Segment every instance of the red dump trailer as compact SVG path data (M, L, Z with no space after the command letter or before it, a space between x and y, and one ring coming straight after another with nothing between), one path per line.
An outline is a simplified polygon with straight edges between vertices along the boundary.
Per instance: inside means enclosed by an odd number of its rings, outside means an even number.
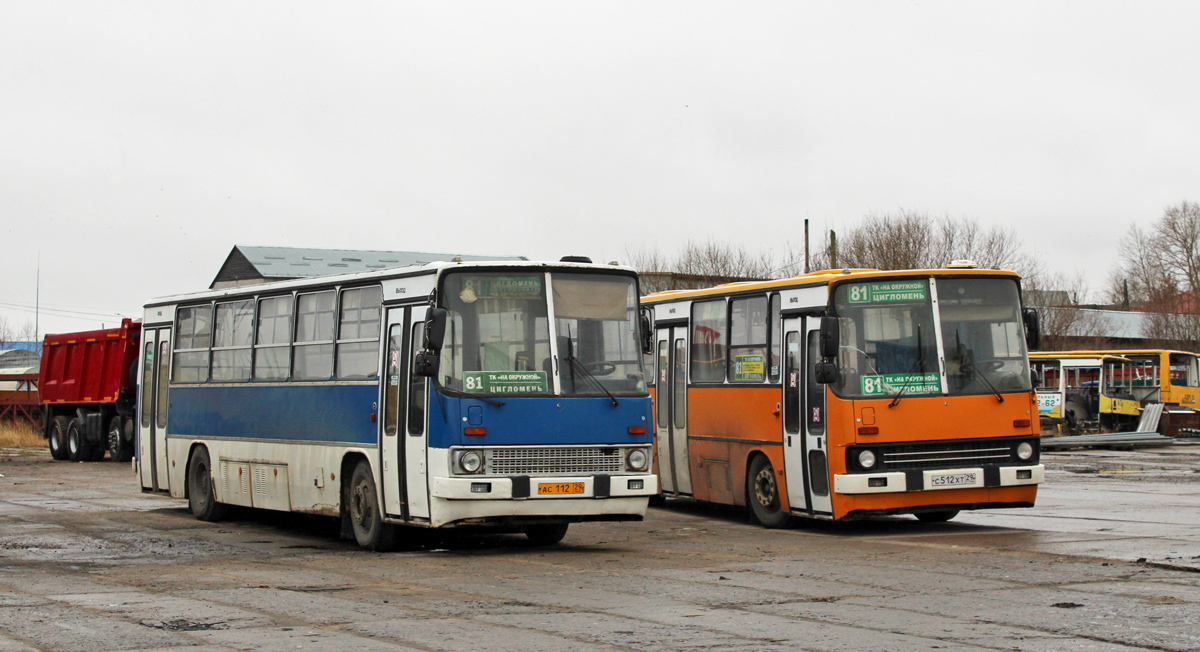
M61 334L45 335L38 384L45 428L44 435L49 441L50 452L55 460L100 461L108 450L112 461L129 461L133 456L137 389L136 367L142 323L124 318L119 328Z

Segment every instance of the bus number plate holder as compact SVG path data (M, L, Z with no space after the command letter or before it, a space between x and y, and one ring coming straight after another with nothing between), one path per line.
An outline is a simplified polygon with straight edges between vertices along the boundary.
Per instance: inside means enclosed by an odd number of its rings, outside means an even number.
M935 489L940 488L946 488L960 486L975 486L979 484L978 479L978 474L975 472L959 472L955 473L951 473L932 475L929 478L930 487Z
M538 483L538 495L560 495L583 494L585 485L583 482L569 482L565 483Z

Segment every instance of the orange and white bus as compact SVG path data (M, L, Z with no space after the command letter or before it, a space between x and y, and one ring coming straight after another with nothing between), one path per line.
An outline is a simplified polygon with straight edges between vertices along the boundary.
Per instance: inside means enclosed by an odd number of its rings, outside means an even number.
M850 521L872 515L910 513L925 521L945 521L965 509L1033 506L1044 471L1040 458L1038 414L1027 351L1038 343L1037 314L1021 306L1019 277L1011 271L975 269L969 262L953 269L903 271L853 270L821 271L783 280L734 283L707 289L661 292L643 297L655 320L656 463L664 496L747 506L764 527L782 527L794 516Z

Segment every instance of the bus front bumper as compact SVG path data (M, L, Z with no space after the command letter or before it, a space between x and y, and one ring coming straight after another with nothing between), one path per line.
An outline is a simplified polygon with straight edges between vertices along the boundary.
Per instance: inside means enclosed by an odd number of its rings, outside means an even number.
M1035 485L1044 482L1045 467L1041 464L1026 466L1011 466L999 467L921 470L895 472L842 474L834 475L834 489L836 493L850 495L942 490L972 488L984 488Z
M648 497L658 493L657 475L649 474L634 475L541 477L518 476L514 477L484 476L476 477L434 477L431 489L431 497L449 500L532 500L575 499L594 499Z

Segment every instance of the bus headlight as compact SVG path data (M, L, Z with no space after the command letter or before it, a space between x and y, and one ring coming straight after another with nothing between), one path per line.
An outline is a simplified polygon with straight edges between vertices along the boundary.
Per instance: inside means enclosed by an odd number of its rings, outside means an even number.
M869 469L874 467L876 463L876 455L870 450L862 450L858 455L858 464L864 469Z
M644 471L647 465L648 459L646 452L642 449L631 449L627 456L627 470L632 471Z
M478 473L482 469L483 463L483 458L480 452L473 450L469 450L461 453L458 460L459 466L465 473Z
M1029 460L1033 454L1033 446L1028 442L1023 442L1018 445L1016 450L1018 458L1022 460Z

